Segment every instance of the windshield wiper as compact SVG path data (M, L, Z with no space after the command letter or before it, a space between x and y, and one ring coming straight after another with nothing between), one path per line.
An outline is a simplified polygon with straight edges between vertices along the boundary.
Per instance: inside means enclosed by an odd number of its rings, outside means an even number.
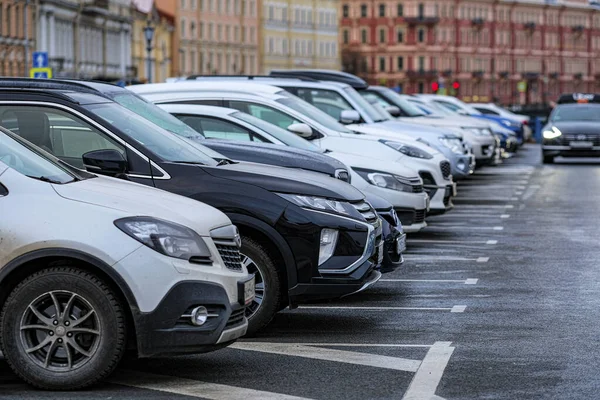
M178 164L195 165L208 165L206 164L201 162L189 161L170 161L173 163Z
M217 166L222 166L231 164L235 164L237 163L229 159L220 159L218 163L217 162Z
M70 180L72 181L64 182L60 181L44 176L37 176L27 175L27 177L45 182L56 184L60 184L72 182L76 179Z

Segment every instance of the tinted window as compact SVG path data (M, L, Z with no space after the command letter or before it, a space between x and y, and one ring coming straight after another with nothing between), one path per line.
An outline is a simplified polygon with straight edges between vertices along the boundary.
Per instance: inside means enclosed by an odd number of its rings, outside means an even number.
M550 118L552 122L567 121L600 121L600 105L596 104L567 104L565 105L560 105L555 109Z
M300 121L287 114L268 106L244 101L229 101L229 107L251 115L262 120L266 121L279 127L285 129L291 125L297 123L302 123Z
M340 120L341 112L345 110L354 110L350 103L345 100L344 97L335 91L318 89L302 88L297 88L296 92L298 97L299 97L303 100L308 102L337 120L338 122Z
M192 115L182 115L177 117L179 118L188 125L195 127L196 130L201 129L201 131L206 138L224 139L228 140L245 141L262 141L257 138L251 132L232 123L219 119L208 117Z

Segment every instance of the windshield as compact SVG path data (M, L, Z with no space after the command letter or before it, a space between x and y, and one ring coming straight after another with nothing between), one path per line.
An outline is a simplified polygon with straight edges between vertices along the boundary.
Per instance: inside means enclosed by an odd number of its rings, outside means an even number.
M318 147L290 132L284 129L248 114L240 112L236 112L230 115L231 117L245 122L260 130L269 134L288 146L305 150L316 152L322 152L322 150Z
M164 161L171 162L196 163L207 165L217 165L216 161L208 155L209 151L205 151L205 147L195 142L177 136L152 123L143 117L126 108L114 103L107 103L103 104L95 104L84 106L89 110L132 138L157 155Z
M429 115L436 116L456 116L456 113L434 102L423 102L419 100L415 100L411 99L410 101L419 105L424 111L429 113Z
M557 106L551 116L551 122L572 121L600 121L600 105L596 104L566 104Z
M385 98L403 111L403 113L410 117L415 117L427 115L424 112L414 105L412 104L403 97L394 91L390 89L386 89L384 93Z
M350 87L343 89L347 94L358 106L360 108L361 114L365 114L371 119L375 122L381 122L386 121L392 119L391 116L385 117L383 116L367 101L354 89Z
M432 99L431 103L434 103L443 107L451 111L455 114L461 114L461 111L469 114L470 115L481 115L481 112L480 112L466 103L460 102L458 104L453 102L440 99Z
M178 135L191 139L203 140L203 136L181 121L167 112L155 105L144 100L138 96L132 93L113 93L110 97L116 102L137 114L152 122L160 127Z
M59 161L44 153L24 140L12 135L3 128L0 128L0 161L23 175L36 179L58 184L65 184L77 180L78 176L70 172L66 166L61 165ZM94 175L81 172L81 179L93 177Z
M353 133L349 129L342 125L331 116L303 100L289 93L285 93L285 98L278 99L277 102L293 109L320 124L328 129L345 133Z

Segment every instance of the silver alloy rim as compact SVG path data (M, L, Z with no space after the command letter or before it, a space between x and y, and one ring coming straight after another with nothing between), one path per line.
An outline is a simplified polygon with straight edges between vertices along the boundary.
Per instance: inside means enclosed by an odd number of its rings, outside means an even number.
M252 318L258 311L263 301L266 289L265 286L264 278L257 264L249 257L241 253L242 261L242 265L247 268L248 272L251 274L255 274L255 297L253 301L250 305L246 307L245 314L248 319Z
M59 372L71 371L79 368L93 358L98 349L101 336L100 324L97 312L85 298L73 292L60 290L44 293L29 304L21 319L20 330L20 335L23 348L28 357L39 366L50 371Z

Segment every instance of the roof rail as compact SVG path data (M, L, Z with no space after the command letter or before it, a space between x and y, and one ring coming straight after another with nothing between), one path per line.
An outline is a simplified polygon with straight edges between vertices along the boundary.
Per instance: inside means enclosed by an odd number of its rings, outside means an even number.
M191 75L186 78L186 80L195 80L207 78L245 78L249 80L253 80L257 78L266 78L273 79L278 77L267 75L210 75L194 74L196 75ZM284 78L291 79L298 79L298 80L314 82L318 80L309 77L299 76L290 76Z
M348 84L349 85L358 90L364 90L369 86L366 81L354 75L344 72L333 70L321 70L309 69L307 70L274 70L270 72L270 76L282 78L290 77L301 78L309 78L313 80L324 81L330 81Z
M66 100L73 101L70 97L63 93L55 90L54 88L50 90L47 88L22 87L0 87L0 93L21 93L25 92L36 93Z
M103 95L102 91L93 86L97 85L107 85L113 87L119 87L119 86L104 82L78 80L72 79L43 79L21 78L4 78L3 76L0 80L0 88L17 88L40 89L71 90L81 92L93 93Z

